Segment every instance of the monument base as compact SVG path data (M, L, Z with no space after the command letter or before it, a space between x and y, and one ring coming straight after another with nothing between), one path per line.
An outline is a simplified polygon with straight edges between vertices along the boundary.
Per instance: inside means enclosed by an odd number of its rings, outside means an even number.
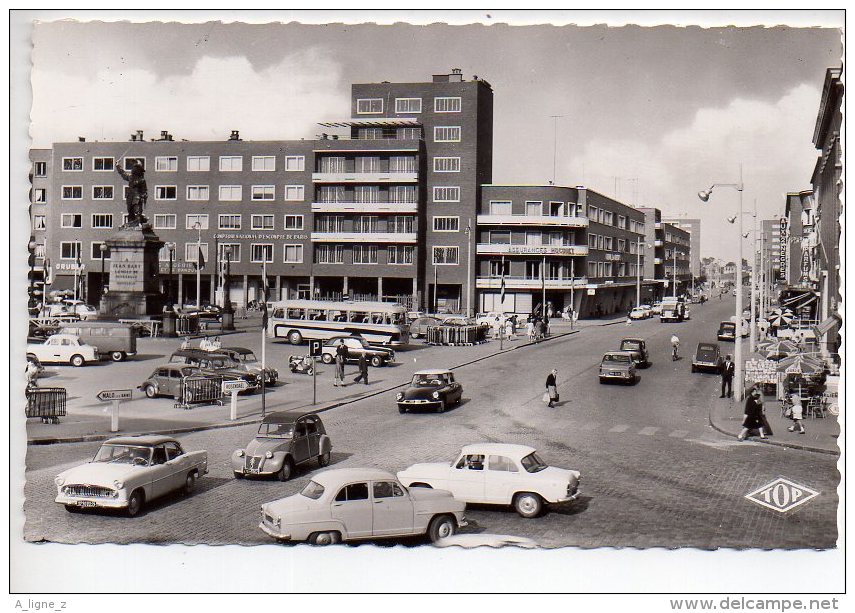
M102 298L99 307L100 314L111 318L161 315L166 297L159 291L159 250L165 245L154 233L148 223L129 227L123 226L110 238L106 241L110 251L110 267L109 290Z
M162 294L131 291L109 291L102 299L99 306L99 314L113 318L136 317L158 314L162 313L165 300Z

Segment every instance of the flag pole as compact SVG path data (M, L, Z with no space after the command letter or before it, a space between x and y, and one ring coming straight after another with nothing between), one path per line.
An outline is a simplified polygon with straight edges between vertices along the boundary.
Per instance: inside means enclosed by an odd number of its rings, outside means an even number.
M266 417L266 386L265 382L266 364L266 342L268 318L267 309L267 288L266 265L266 253L262 265L262 290L261 294L262 304L262 327L261 331L262 335L262 380L261 384L262 392L262 417Z
M501 313L504 314L505 283L505 258L502 254L501 263L501 272L500 295L500 303L499 308L501 309ZM500 317L499 322L499 329L500 351L503 351L503 344L504 326Z

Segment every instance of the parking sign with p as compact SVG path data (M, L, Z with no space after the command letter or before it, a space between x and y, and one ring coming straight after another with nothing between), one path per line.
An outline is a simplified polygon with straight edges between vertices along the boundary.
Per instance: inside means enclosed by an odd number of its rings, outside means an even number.
M309 340L310 356L315 357L320 357L322 354L322 341L317 339Z

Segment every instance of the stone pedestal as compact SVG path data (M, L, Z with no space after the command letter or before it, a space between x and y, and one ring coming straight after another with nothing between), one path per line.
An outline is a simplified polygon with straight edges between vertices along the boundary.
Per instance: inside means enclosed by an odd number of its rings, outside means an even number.
M99 310L102 316L115 318L160 315L164 304L165 298L159 290L159 253L164 244L151 229L149 224L138 226L120 228L112 237L106 240L111 255L108 293L102 297Z

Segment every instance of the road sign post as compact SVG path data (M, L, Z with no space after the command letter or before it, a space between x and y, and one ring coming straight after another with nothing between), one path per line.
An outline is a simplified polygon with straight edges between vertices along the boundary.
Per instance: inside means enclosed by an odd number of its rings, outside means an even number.
M322 341L317 339L309 340L310 355L312 358L312 368L313 390L313 397L312 406L316 405L317 398L316 397L316 379L317 359L315 358L322 356Z
M132 397L132 390L127 389L121 390L103 390L98 393L96 397L99 401L106 402L111 402L111 432L119 432L119 425L120 403L124 400L130 400Z
M237 398L240 391L247 389L248 385L245 380L233 380L229 381L223 381L222 386L223 395L228 394L230 395L230 420L235 421L237 418Z

